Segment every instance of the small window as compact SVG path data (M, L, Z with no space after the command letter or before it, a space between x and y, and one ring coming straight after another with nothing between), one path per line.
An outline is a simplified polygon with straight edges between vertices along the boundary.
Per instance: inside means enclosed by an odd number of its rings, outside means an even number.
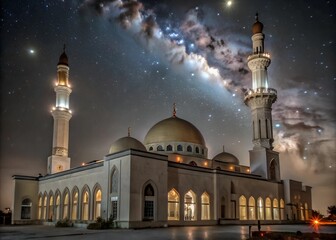
M187 146L187 152L192 152L192 148L189 144L189 146Z
M157 151L164 151L163 147L160 145L158 146L157 147Z
M153 148L152 145L149 149L149 151L153 151Z
M21 219L31 219L31 209L32 203L30 199L28 198L27 198L22 201L21 210Z
M196 153L199 153L199 147L196 147L195 150Z
M172 151L172 149L173 149L171 145L168 145L166 149L168 150L166 151Z
M182 145L178 145L177 147L177 151L183 151L183 149Z

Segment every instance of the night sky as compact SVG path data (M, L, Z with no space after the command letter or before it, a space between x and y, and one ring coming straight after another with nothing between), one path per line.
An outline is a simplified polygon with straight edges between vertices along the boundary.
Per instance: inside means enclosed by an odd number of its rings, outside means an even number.
M152 1L35 1L16 1L4 0L1 7L1 108L0 209L9 208L12 191L11 178L13 174L33 175L46 174L47 158L51 155L53 118L49 112L55 103L54 85L56 77L56 66L65 42L70 68L70 81L73 91L70 98L70 107L74 114L70 122L70 136L69 153L72 168L90 160L102 159L108 152L110 145L119 138L127 135L127 128L131 127L131 135L142 142L149 128L159 121L172 115L173 102L177 107L177 116L191 122L202 132L209 150L209 159L224 149L238 156L242 165L249 165L248 150L252 149L252 135L250 111L243 103L242 91L251 86L251 73L247 67L246 58L252 52L251 27L255 20L255 13L259 11L259 20L264 24L265 50L270 53L272 62L268 70L270 87L278 89L278 101L273 105L274 149L280 152L281 175L284 179L291 178L313 187L313 208L326 214L326 207L335 204L336 194L336 122L335 118L336 62L336 2L316 0L276 1L259 0L207 1L182 1L176 0Z

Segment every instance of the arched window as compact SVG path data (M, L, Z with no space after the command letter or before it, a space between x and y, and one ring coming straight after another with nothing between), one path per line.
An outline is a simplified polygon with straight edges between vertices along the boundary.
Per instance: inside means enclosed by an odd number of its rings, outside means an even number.
M187 221L193 221L197 220L196 217L196 196L194 192L190 190L185 194L184 199L184 220Z
M281 220L285 220L285 212L284 209L285 211L284 207L285 209L285 204L283 199L280 199L280 218Z
M72 206L71 219L73 220L77 220L78 218L78 191L77 187L74 191L73 189L72 200Z
M47 195L45 194L43 198L43 219L46 220L47 218Z
M190 164L189 165L193 166L197 166L196 162L192 161L188 163Z
M154 189L151 184L149 184L145 187L144 194L144 220L153 220L154 218L154 210L155 194Z
M278 200L275 198L274 197L273 204L273 219L276 220L280 220L279 211L279 207Z
M173 150L172 145L168 145L166 149L168 150L166 151L172 151Z
M210 200L209 196L206 192L201 195L201 220L210 220Z
M189 144L187 147L187 152L192 152L192 148Z
M276 163L274 159L271 161L270 168L270 178L271 180L275 180L277 179L276 176Z
M195 150L196 153L199 153L199 147L196 147Z
M39 220L42 219L42 205L43 207L42 202L42 196L40 195L38 199L38 218Z
M168 192L168 220L179 220L180 218L179 210L180 206L180 198L178 192L174 189L172 189L172 190Z
M255 199L251 196L249 199L248 208L249 206L249 220L254 220L256 219L255 210Z
M96 190L94 197L94 219L98 219L96 218L101 217L101 205L102 193L100 189Z
M264 209L263 200L260 196L257 201L257 219L260 220L264 220Z
M49 197L49 211L48 220L52 220L53 219L54 211L53 212L54 208L54 199L52 194L51 196L52 192Z
M149 151L153 151L153 148L152 145L149 149Z
M183 149L182 145L178 145L177 147L177 151L183 151Z
M82 220L88 220L89 218L89 193L87 189L85 190L84 191L82 195Z
M309 215L308 204L306 203L304 204L305 208L305 219L308 220L309 220Z
M114 169L112 173L111 182L111 214L113 219L117 219L118 215L118 179L119 176L118 171L117 169Z
M67 190L64 194L63 205L63 213L62 218L64 219L68 219L69 217L69 203L70 205L69 193Z
M300 210L300 220L305 220L304 213L304 209L302 203L299 204Z
M164 151L163 147L160 145L158 146L157 147L157 151Z
M31 219L31 212L32 202L29 198L25 198L22 202L21 207L21 219Z
M242 195L239 199L239 219L242 220L247 220L247 206L246 197Z
M266 220L272 220L272 215L271 206L271 202L270 198L267 197L265 201L266 218Z
M59 220L60 218L60 195L58 192L56 196L55 206L55 210L56 220Z

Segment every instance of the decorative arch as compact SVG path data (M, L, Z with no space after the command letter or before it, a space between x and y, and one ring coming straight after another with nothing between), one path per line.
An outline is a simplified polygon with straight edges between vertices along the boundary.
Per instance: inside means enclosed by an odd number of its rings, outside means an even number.
M255 208L255 201L254 197L251 196L249 199L248 204L249 220L254 220L256 219Z
M247 220L247 204L246 197L243 195L242 194L239 198L239 219L242 220Z
M210 197L208 193L206 192L204 192L201 196L201 220L210 220Z
M260 196L257 201L257 219L260 220L264 220L264 202L262 198Z
M101 187L99 183L96 183L93 189L93 219L95 220L99 217L101 217L101 205L102 195L102 191Z
M63 192L63 198L62 205L63 203L62 219L69 219L70 202L70 192L68 188L66 187Z
M28 197L26 197L22 200L21 205L21 219L31 219L31 214L32 202L30 198Z
M81 219L84 220L89 220L90 218L90 190L88 186L86 185L82 188L81 197Z
M156 185L152 180L148 180L143 186L142 192L143 200L143 220L146 221L151 220L155 220L156 218L156 200L158 191Z
M272 220L272 211L271 200L268 196L265 200L265 206L266 218L264 219L268 220Z
M54 206L55 212L55 219L58 220L59 220L61 215L60 216L61 204L61 194L58 188L55 192L55 208Z
M197 207L196 200L196 194L191 190L189 190L184 196L184 220L187 221L196 221L197 219L196 211Z
M79 210L78 212L79 202L79 190L77 186L73 187L71 195L72 202L71 200L71 219L73 220L77 220L78 218L78 214Z
M180 220L180 196L177 190L173 188L168 193L168 220Z

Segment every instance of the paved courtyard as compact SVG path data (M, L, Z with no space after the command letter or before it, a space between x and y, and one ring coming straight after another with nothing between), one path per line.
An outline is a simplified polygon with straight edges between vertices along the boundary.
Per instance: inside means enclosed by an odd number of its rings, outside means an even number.
M214 226L176 227L134 230L125 230L121 229L113 230L89 230L81 228L56 228L52 226L31 225L27 226L0 226L0 240L11 239L47 239L52 238L53 240L76 239L84 240L87 239L109 239L128 240L135 239L140 240L144 239L149 240L182 240L187 239L189 240L204 239L214 240L219 239L248 239L249 226ZM307 225L264 225L261 230L270 231L287 231L294 232L298 231L305 232L314 232L313 228ZM332 226L321 226L317 232L330 233L336 233L336 225ZM252 226L252 231L256 231L258 226Z

